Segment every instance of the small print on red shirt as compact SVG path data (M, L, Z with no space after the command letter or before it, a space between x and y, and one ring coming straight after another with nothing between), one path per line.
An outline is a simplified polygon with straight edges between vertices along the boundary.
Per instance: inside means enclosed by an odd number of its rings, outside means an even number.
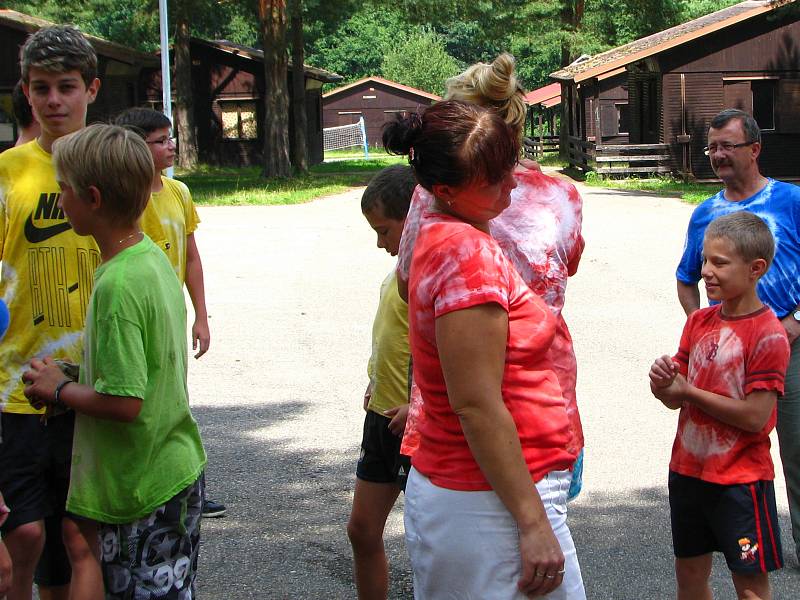
M692 312L687 321L675 359L688 382L696 387L739 401L754 391L773 391L782 396L790 350L785 330L773 312L766 306L754 313L740 317L726 317L721 314L721 304ZM687 402L680 410L678 428L673 447L670 469L678 473L714 483L727 485L774 479L774 469L771 458L769 434L776 424L776 408L761 431L753 433L722 422Z

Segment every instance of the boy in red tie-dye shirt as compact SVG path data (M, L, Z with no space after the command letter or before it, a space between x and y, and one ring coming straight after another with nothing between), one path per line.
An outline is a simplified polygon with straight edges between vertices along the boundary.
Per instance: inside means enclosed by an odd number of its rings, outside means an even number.
M740 211L717 218L707 228L704 239L702 275L712 306L691 313L685 326L677 355L657 358L650 371L651 392L669 409L681 409L670 465L669 496L679 598L712 598L708 582L714 550L724 553L739 599L749 590L764 598L770 597L768 573L783 566L774 490L769 435L776 423L776 401L782 393L790 349L784 329L773 312L759 300L755 284L768 269L774 254L774 239L767 224L752 213Z

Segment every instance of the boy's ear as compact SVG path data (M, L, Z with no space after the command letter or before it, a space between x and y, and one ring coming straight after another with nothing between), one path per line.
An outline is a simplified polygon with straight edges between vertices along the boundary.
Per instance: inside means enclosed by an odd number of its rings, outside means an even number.
M87 87L87 93L89 97L88 100L88 105L94 102L101 85L100 78L95 78Z
M89 194L88 198L86 199L89 204L91 209L96 210L100 209L102 206L103 200L101 191L95 186L89 186L88 190Z
M767 270L767 263L765 259L760 258L753 260L750 264L750 268L751 274L756 280L765 274Z

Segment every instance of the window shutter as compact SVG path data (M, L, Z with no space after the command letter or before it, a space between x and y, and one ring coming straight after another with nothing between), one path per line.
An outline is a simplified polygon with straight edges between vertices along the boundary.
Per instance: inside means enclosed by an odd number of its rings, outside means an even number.
M800 133L800 79L786 79L779 81L778 92L778 100L776 104L777 122L777 130L781 133Z
M724 108L735 108L743 111L751 115L753 111L751 85L751 81L725 81L723 86L724 100Z

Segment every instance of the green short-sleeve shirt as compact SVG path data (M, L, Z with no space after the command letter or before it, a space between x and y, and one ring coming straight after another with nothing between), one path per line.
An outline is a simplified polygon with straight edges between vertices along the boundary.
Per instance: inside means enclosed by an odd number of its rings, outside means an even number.
M129 396L143 399L141 412L132 423L124 423L78 414L76 419L70 488L66 509L72 513L105 523L127 523L147 515L197 479L205 465L206 458L197 426L189 410L186 374L187 369L186 309L181 286L165 254L146 235L141 242L125 250L97 268L86 320L84 359L81 370L81 383L92 385L97 392L108 395L111 403L115 396Z

